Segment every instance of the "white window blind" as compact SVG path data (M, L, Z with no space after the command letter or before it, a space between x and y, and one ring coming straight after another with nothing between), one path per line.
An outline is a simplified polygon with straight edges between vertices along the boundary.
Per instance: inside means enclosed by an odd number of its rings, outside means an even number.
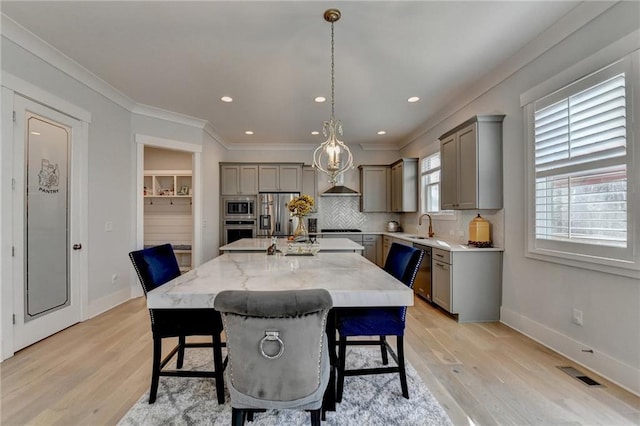
M584 84L571 85L535 103L534 117L535 199L535 238L543 240L551 240L617 247L627 247L627 131L625 73L620 73L612 77L592 77L589 82L597 81L583 89Z

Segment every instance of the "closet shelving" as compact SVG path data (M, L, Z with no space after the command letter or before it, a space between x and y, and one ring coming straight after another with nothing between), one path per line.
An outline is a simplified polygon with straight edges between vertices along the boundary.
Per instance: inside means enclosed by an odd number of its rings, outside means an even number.
M144 197L148 198L163 197L190 198L192 191L192 175L191 171L179 170L148 170L144 172Z
M169 242L173 245L174 251L181 270L184 272L192 268L191 250L193 221L191 205L192 191L192 172L188 170L145 170L144 175L145 223L145 245L151 246Z

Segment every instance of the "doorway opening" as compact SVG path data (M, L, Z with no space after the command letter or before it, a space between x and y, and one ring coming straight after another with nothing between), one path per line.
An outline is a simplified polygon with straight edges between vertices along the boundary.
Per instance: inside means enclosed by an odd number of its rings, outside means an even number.
M193 153L146 146L144 150L144 186L143 191L144 203L144 238L143 243L145 248L167 243L172 244L182 273L190 270L193 266L192 258L193 236L193 169Z

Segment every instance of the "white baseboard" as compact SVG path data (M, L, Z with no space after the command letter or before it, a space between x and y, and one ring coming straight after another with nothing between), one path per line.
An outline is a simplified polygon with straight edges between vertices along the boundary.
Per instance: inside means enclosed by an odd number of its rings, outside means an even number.
M574 339L509 309L501 307L501 322L547 347L557 352L578 364L613 382L640 397L640 369L636 366L630 366L611 356ZM585 349L592 349L593 353L581 351Z
M125 287L116 292L90 302L87 310L87 314L82 321L92 318L113 308L129 300L134 296L130 287Z

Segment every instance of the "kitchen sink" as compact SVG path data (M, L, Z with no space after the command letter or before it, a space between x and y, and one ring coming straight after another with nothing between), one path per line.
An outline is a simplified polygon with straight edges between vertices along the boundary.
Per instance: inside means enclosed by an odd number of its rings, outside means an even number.
M408 237L408 238L417 239L429 239L428 237L417 235L411 235L409 236Z

